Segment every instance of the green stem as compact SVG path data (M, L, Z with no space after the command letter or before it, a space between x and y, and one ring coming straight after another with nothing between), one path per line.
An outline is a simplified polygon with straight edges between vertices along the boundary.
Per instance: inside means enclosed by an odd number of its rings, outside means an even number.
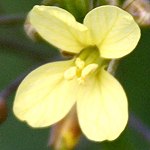
M9 15L4 15L0 16L0 25L4 25L2 26L7 25L12 25L19 24L24 22L26 17L26 14L13 14Z

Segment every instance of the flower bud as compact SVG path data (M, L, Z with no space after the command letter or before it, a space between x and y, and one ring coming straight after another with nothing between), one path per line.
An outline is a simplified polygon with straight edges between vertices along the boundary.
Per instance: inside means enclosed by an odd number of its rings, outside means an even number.
M58 123L52 127L51 132L50 141L49 146L52 146L54 149L59 150L70 150L74 148L77 144L79 140L81 133L81 131L78 123L76 111L76 108L73 108L67 116L62 120Z
M111 5L118 6L119 4L118 0L106 0L106 5Z
M150 4L148 0L129 0L125 1L125 2L123 6L123 10L124 9L130 13L134 18L139 25L144 26L149 26L150 24Z
M34 41L39 41L43 39L40 37L40 36L31 24L29 19L27 15L27 18L24 25L24 29L29 38L33 40Z

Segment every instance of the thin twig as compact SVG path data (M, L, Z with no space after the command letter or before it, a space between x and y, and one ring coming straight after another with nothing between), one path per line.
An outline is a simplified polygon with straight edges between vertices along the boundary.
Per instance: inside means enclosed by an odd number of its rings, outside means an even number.
M32 71L38 67L46 63L44 61L43 63L39 63L39 64L30 69L26 72L20 76L11 83L10 84L10 85L0 92L0 98L2 98L6 100L10 95L12 93L17 89L19 85L26 76L27 75ZM51 58L51 60L47 62L55 61L58 60L62 60L62 57L58 56Z
M10 95L12 93L15 91L21 82L29 72L28 72L24 74L19 77L10 84L10 85L0 92L0 97L3 97L3 99L7 99Z
M129 117L130 115L129 120L129 126L133 128L135 130L141 135L144 137L145 137L145 138L149 143L150 141L150 129L141 121L143 120L141 120L135 116L131 111L130 113Z
M12 93L16 90L19 85L24 78L29 72L26 73L19 77L10 84L10 85L0 92L0 124L1 124L6 120L8 113L7 109L7 105L6 100L11 94Z
M13 25L17 24L22 23L24 22L27 14L12 14L10 15L4 15L0 16L0 25Z
M25 76L32 70L28 71L19 77L10 84L10 85L0 92L0 124L2 124L6 119L8 114L7 109L7 105L6 100L18 87L21 82L25 77ZM34 68L35 70L35 67ZM32 69L33 71L33 68Z
M28 57L38 61L48 61L50 57L51 58L52 57L51 53L45 53L45 51L43 52L41 52L41 50L34 47L36 46L31 46L29 43L15 39L3 38L1 36L0 41L0 47L7 48L9 48L12 53L13 51L13 53L17 51L17 55L18 54L21 54L19 53L18 52L18 50L23 53L27 55ZM6 50L5 52L7 52Z
M0 92L0 98L3 98L5 101L10 95L10 94L14 92L18 87L21 82L26 76L28 74L33 70L39 66L38 64L36 67L34 67L25 73L20 76L11 83L10 84L10 85Z

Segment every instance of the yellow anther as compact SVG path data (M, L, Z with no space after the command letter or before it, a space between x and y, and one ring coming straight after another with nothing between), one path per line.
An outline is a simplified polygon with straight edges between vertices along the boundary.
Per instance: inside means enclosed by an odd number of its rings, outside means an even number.
M75 67L70 67L69 69L65 71L64 76L64 78L68 80L72 80L76 75L77 67L73 66Z
M75 62L76 66L80 69L83 69L85 64L84 61L79 58L77 58Z
M84 79L82 79L82 77L78 78L77 80L80 85L84 85L85 83Z
M85 77L94 71L98 68L98 64L93 64L95 63L91 64L87 66L82 70L81 77L84 78Z

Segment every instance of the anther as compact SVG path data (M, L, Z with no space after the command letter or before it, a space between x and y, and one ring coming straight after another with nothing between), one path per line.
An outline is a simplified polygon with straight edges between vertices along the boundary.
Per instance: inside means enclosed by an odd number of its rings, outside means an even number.
M87 66L82 70L81 77L85 78L83 77L85 77L94 71L98 68L98 64L93 64L95 63L91 64Z
M76 75L77 67L73 66L75 67L70 67L69 69L65 71L64 76L64 78L68 80L72 80Z
M75 62L75 63L78 68L79 69L83 69L85 64L85 62L79 58L77 58Z

